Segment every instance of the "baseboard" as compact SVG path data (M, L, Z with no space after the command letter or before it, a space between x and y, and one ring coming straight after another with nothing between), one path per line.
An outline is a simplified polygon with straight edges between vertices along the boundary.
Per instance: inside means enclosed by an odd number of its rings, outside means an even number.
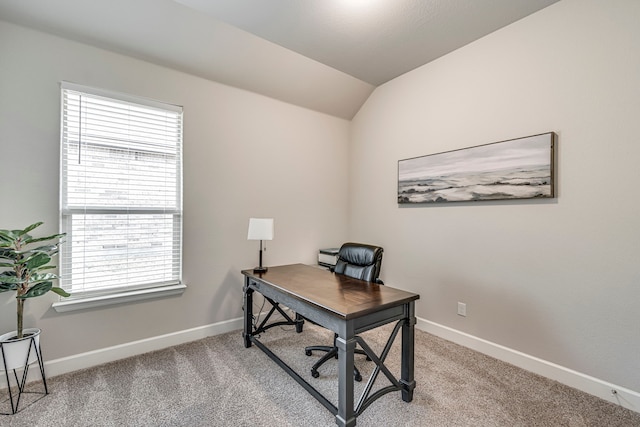
M491 342L445 326L424 319L418 318L416 326L419 329L487 355L556 381L636 412L640 412L640 393L581 373L567 368Z
M88 368L102 364L148 352L157 350L236 330L241 330L243 326L243 319L239 318L172 333L101 349L45 362L45 370L47 377L51 377L82 369Z

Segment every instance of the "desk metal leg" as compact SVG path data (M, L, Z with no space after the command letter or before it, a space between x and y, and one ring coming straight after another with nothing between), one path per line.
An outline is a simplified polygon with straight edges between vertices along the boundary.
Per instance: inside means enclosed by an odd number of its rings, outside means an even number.
M352 336L346 340L342 337L336 338L336 345L338 349L338 363L339 367L338 378L339 385L338 390L338 412L336 416L336 424L341 427L350 427L356 425L356 419L354 409L354 378L353 374L354 368L354 352L356 345L356 338Z
M300 314L296 313L295 315L296 331L297 333L301 333L303 330L304 319L303 318Z
M407 402L411 402L413 398L413 394L416 384L414 380L414 326L416 322L414 302L412 301L406 305L407 317L402 327L401 366L401 376L400 383L403 385L402 396L403 401Z
M251 339L250 339L253 332L253 294L254 290L249 287L249 279L245 277L245 284L243 289L244 295L243 299L244 325L244 329L243 333L244 343L245 348L251 347L252 343Z

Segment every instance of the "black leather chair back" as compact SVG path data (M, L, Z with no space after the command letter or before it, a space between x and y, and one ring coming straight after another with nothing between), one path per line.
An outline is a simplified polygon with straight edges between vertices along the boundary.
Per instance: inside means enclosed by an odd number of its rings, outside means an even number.
M342 245L338 254L338 259L334 271L335 273L342 274L358 279L372 282L376 282L380 273L383 253L383 248L376 246L350 242Z

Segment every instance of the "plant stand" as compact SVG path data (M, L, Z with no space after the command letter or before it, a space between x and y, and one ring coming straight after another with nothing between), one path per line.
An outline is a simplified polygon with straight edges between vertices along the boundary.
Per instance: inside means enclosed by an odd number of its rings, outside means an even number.
M38 400L48 394L46 379L40 345L36 341L36 337L32 336L26 339L29 341L29 346L27 351L24 365L16 368L9 367L7 364L7 346L14 343L0 341L0 352L2 356L2 364L0 368L4 370L7 384L7 388L11 407L11 414L7 413L2 413L2 415L12 415L18 412L18 407L23 393L28 393L43 394ZM44 392L25 392L25 387L29 370L30 362L34 363L33 356L35 354L38 364L44 388ZM10 379L13 376L18 390L17 397L12 390L12 385ZM19 378L18 371L23 370L21 379ZM9 371L13 371L13 375L10 374Z

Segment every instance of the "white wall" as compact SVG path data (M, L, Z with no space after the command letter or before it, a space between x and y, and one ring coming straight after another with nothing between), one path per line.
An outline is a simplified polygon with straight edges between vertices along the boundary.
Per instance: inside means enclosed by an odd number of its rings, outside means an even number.
M367 241L385 246L382 276L387 284L420 293L416 314L423 319L632 390L640 391L640 273L640 201L638 197L640 142L640 2L633 0L564 0L378 88L353 120L351 157L358 160L350 163L350 239ZM545 200L400 206L396 203L397 160L541 133L550 131L557 132L557 199ZM457 301L467 303L467 318L456 315Z
M48 361L241 317L242 277L239 270L256 266L258 259L258 242L245 240L249 216L275 217L275 239L266 246L265 265L316 261L318 248L336 245L345 239L347 219L347 165L349 122L113 53L29 30L0 21L0 228L21 228L39 220L45 221L42 232L57 232L58 215L60 81L67 81L151 98L184 106L184 279L188 287L183 296L62 314L57 313L49 306L57 297L53 294L27 302L26 325L43 328L42 347ZM0 331L15 330L15 301L12 294L0 294Z

